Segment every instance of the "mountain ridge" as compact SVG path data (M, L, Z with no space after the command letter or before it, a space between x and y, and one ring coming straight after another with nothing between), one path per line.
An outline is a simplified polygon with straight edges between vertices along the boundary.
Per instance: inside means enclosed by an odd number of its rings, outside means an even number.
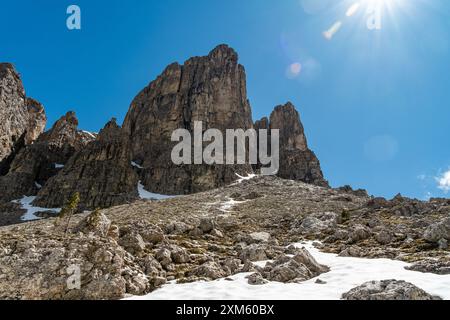
M186 129L192 132L194 122L202 121L206 129L213 128L223 132L227 129L253 129L260 124L253 122L251 106L247 94L245 68L240 64L237 52L224 43L210 51L208 55L188 58L183 64L173 63L167 66L162 73L141 90L131 103L121 128L116 129L124 148L130 148L131 159L127 165L118 154L108 160L102 156L112 147L113 141L101 143L89 149L90 144L95 139L77 129L78 123L75 114L68 113L54 124L51 130L33 137L36 142L52 136L60 122L69 135L61 141L71 141L78 145L62 159L54 159L54 165L63 166L67 163L87 169L84 165L70 158L86 159L94 157L96 162L108 161L121 163L120 168L130 177L139 177L129 180L130 185L124 189L121 182L122 176L114 174L114 170L106 170L106 162L95 167L105 169L96 177L97 170L90 171L93 177L76 173L79 168L68 166L42 177L42 166L48 167L53 163L49 159L43 162L30 154L36 154L37 147L24 145L22 152L10 153L9 165L0 178L0 189L4 188L3 202L18 199L22 196L37 196L34 204L46 208L62 207L74 192L79 192L85 209L101 208L136 200L138 186L130 184L140 181L147 191L174 195L195 193L224 186L238 180L237 175L245 176L259 170L260 166L244 165L174 165L171 160L171 151L175 145L171 140L172 131L179 129ZM328 187L328 182L324 179L319 160L308 147L299 114L291 102L276 107L267 128L258 129L279 129L281 133L280 160L280 177L297 180ZM2 68L9 74L9 87L18 91L18 96L24 96L24 90L18 74L11 64L4 64ZM24 158L36 168L27 170L26 176L21 172L19 177L17 168L25 166L17 164L25 153L30 155ZM40 149L39 153L52 152L47 146ZM10 186L14 179L20 182ZM85 143L79 144L79 139L84 139ZM98 177L103 183L95 183ZM16 165L9 167L16 160ZM91 150L92 155L85 154Z

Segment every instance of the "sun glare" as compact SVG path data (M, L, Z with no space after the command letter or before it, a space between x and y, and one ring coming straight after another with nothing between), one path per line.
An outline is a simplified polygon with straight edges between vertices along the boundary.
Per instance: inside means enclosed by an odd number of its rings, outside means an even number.
M330 28L322 33L325 39L330 40L338 33L342 26L348 23L347 20L353 19L356 16L361 17L365 20L365 24L369 30L382 30L382 21L387 18L392 19L394 18L394 12L400 6L404 0L362 0L356 1L349 2L349 3L345 8L345 16L331 24Z

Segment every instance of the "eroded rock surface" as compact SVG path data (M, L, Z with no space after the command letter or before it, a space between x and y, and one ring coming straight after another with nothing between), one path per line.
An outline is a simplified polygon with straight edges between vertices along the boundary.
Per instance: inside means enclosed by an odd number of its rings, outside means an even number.
M328 182L324 178L319 161L315 154L308 147L307 141L302 123L301 123L299 114L295 107L291 102L284 105L277 106L271 114L270 119L264 118L255 123L255 129L266 129L270 130L275 129L279 129L280 139L280 168L277 174L281 178L301 181L321 186L328 186Z
M138 199L138 177L131 165L131 159L129 141L113 118L101 131L96 140L74 154L60 172L49 180L39 192L33 204L46 208L57 208L63 206L73 193L78 192L81 200L80 210L110 207L116 205L133 202Z
M131 105L123 126L131 141L131 148L134 161L143 167L142 181L148 191L166 194L179 194L203 191L230 183L236 179L235 173L245 174L251 172L251 166L197 166L192 165L177 166L171 160L171 152L176 143L171 142L171 134L178 129L186 129L193 133L195 121L203 121L203 132L210 128L218 129L225 133L225 129L252 129L251 111L246 92L246 80L244 68L238 62L238 54L226 45L221 45L212 51L208 56L191 58L182 65L176 63L168 66L164 72L135 98Z
M12 64L6 63L0 63L0 175L5 174L8 170L11 162L15 155L23 147L30 144L41 134L45 127L46 123L46 118L43 106L35 100L27 97L19 74L15 69Z
M8 173L4 176L0 177L0 202L7 202L19 199L25 196L32 196L37 194L39 190L51 177L55 176L68 161L74 153L84 148L88 143L93 141L95 137L78 130L78 121L74 112L69 112L58 120L50 130L40 135L38 139L32 144L22 148L14 158L10 166Z
M316 277L323 273L330 271L328 267L319 264L306 249L302 248L303 249L294 249L295 254L292 258L286 255L282 255L273 262L268 262L264 268L257 268L259 272L251 276L249 279L249 284L261 284L259 275L265 280L286 283L299 283Z
M441 300L440 298L431 295L410 283L404 281L390 280L383 281L376 281L368 282L344 294L342 298L345 300Z

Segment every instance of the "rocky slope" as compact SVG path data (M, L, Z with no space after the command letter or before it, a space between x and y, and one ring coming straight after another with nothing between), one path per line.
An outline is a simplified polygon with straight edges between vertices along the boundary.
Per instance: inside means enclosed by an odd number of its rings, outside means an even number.
M31 144L44 130L46 123L46 118L44 109L40 103L26 96L24 88L19 74L11 64L7 63L0 63L0 175L7 172L11 161L14 156L23 146Z
M320 266L303 251L288 245L305 240L320 240L322 250L346 256L365 257L383 257L411 262L448 261L449 250L439 243L448 237L447 231L443 226L450 213L450 200L440 199L424 202L398 197L392 200L370 197L363 191L349 188L331 189L273 177L258 177L206 192L162 201L141 201L104 210L98 213L77 215L72 220L67 235L54 226L54 219L0 228L0 297L8 299L81 299L120 298L127 294L140 295L153 290L169 280L184 282L222 278L240 272L256 272L248 281L257 285L269 280L292 282L298 282L327 271L326 266ZM71 274L67 268L75 265L81 268L81 289L68 290L66 281ZM272 264L263 269L253 266L251 261L274 260ZM438 230L433 238L427 238L431 230Z

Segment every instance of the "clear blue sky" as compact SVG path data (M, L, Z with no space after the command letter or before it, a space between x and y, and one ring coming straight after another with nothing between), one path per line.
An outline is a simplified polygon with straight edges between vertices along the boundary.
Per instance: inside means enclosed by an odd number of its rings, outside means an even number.
M411 197L446 196L445 189L450 186L444 175L450 168L450 0L387 0L383 10L381 30L370 30L366 27L367 13L364 7L367 1L350 17L346 17L347 9L357 0L226 0L158 1L146 0L75 0L71 2L60 0L2 0L0 4L1 17L0 61L13 62L22 75L28 95L44 103L51 124L69 109L77 111L82 129L97 131L113 116L122 121L133 97L162 71L167 64L176 61L182 62L191 56L207 54L216 44L227 43L236 49L247 72L248 88L254 119L270 114L274 106L290 100L298 107L306 129L310 145L321 161L325 175L333 186L348 184L368 189L372 194L392 197L398 192ZM82 12L82 31L69 31L66 27L66 9L71 4L80 5ZM341 21L341 28L329 41L321 34L337 21Z

